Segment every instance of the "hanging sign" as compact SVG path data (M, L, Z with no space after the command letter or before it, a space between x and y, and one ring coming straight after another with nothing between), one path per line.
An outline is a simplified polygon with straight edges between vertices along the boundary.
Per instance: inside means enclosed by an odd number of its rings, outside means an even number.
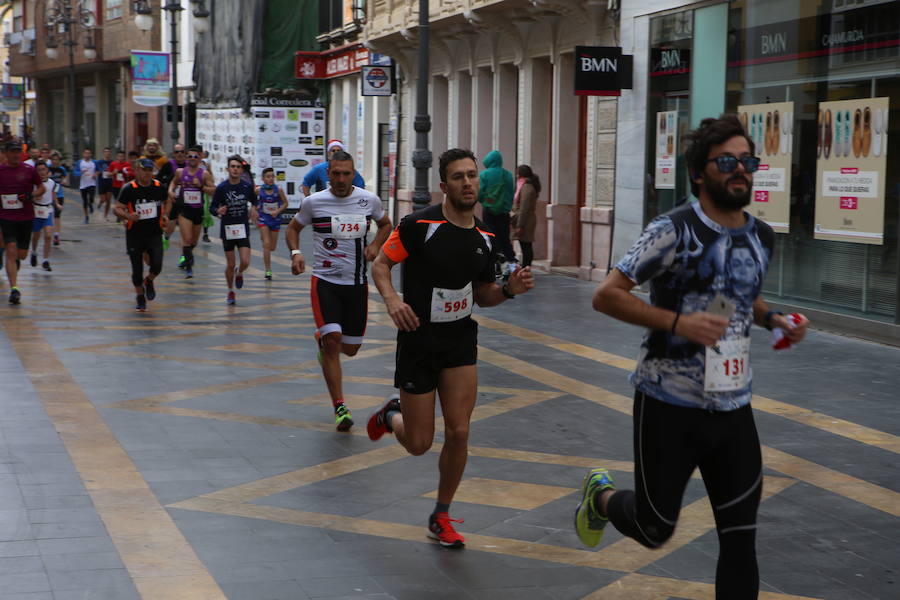
M677 111L665 111L656 113L656 121L657 125L656 142L655 189L675 189L675 179L678 136L678 126Z
M751 203L746 210L755 217L766 222L778 233L789 233L789 227L794 123L794 102L789 102L738 106L738 115L747 133L754 142L756 155L761 159L759 170L753 174L753 190Z
M131 50L131 57L132 100L136 103L143 106L161 106L169 103L170 87L170 54L165 52Z
M23 107L24 97L24 88L23 84L17 83L4 83L0 85L0 108L7 112L17 111Z
M370 65L361 67L361 81L362 83L361 96L389 96L394 93L393 84L393 67L389 66L377 66Z
M814 234L816 239L853 242L879 245L883 244L885 204L884 205L889 105L889 97L881 97L820 103L818 112L816 201Z
M620 96L622 89L632 89L632 77L633 57L629 55L623 55L621 47L609 47L575 46L574 70L575 95Z

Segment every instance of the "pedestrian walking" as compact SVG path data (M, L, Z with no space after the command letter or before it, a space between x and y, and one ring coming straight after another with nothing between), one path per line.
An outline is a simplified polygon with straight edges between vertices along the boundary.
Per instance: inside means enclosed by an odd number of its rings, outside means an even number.
M575 513L575 529L583 544L596 547L609 520L621 532L649 548L658 548L670 538L676 526L685 487L696 466L700 469L713 510L720 547L716 576L717 600L756 599L759 583L755 544L757 511L761 496L763 476L760 445L751 408L750 326L780 327L793 344L803 339L808 322L801 316L796 323L770 309L759 293L772 256L774 237L772 228L743 210L751 201L753 173L760 167L754 146L735 115L704 119L696 130L689 133L685 159L691 178L692 193L699 199L654 219L594 293L593 308L618 319L647 328L632 381L635 387L633 429L636 490L615 490L610 474L603 468L592 469L583 480L581 501ZM650 282L650 304L630 293L634 286Z
M522 266L531 266L533 259L533 245L537 220L536 213L537 199L541 190L540 178L533 172L530 166L522 164L517 167L517 174L516 189L513 200L512 212L510 218L511 239L517 240L522 252Z
M428 520L428 535L447 548L461 548L465 538L455 530L448 511L466 466L469 425L477 394L477 324L471 317L474 304L493 307L534 287L531 268L518 269L502 287L494 282L498 248L493 234L473 213L479 197L479 178L476 158L469 150L451 149L439 156L440 187L445 200L406 216L392 233L373 264L373 278L394 323L398 327L395 378L395 385L400 391L368 419L367 433L374 442L390 431L412 456L427 453L434 439L436 392L440 399L446 434L440 458L437 503ZM404 263L403 294L400 298L390 278L393 265Z
M485 169L481 172L478 201L482 204L484 222L488 229L494 233L496 246L505 263L515 263L516 257L510 239L510 213L514 192L514 183L512 175L509 171L503 168L503 158L499 151L495 150L490 152L485 156L484 163ZM504 275L508 275L509 269L508 265L501 265L501 271Z

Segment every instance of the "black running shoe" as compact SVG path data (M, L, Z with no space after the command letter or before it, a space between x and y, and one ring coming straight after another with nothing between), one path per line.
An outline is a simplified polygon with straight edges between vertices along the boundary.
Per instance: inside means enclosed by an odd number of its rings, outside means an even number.
M206 243L210 243L211 241L208 235L209 234L204 233L202 237L202 241Z
M31 267L36 267L37 265L37 255L33 253L32 253L30 257L30 263Z
M153 281L148 277L146 277L143 284L144 292L146 299L151 301L155 299L156 295L155 288Z
M139 312L146 312L146 297L142 294L136 295L136 305L135 309Z
M381 438L384 434L392 431L386 419L387 412L401 410L399 394L393 393L383 407L371 415L367 424L367 434L372 441L376 441Z
M45 260L42 264L42 268L46 271L52 271L49 261Z
M20 304L21 294L20 290L15 286L11 291L9 298L9 304L16 305Z

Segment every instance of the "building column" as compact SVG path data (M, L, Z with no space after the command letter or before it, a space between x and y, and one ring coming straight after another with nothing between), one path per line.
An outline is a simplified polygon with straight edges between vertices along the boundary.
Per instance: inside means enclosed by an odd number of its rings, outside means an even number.
M493 75L489 68L477 68L472 83L471 103L472 107L471 126L471 146L479 161L483 161L486 154L492 150L492 142L493 92L494 88Z
M493 78L492 129L492 140L491 147L500 151L504 160L504 167L511 171L515 169L517 160L516 149L517 118L518 108L518 69L512 64L503 64L498 66Z
M578 143L581 130L579 103L578 97L573 94L574 54L559 54L553 68L553 100L551 148L552 152L550 198L551 203L548 209L549 228L548 233L548 252L551 266L577 266L579 249L575 233L578 222L577 210L580 174L578 170Z
M94 85L96 92L96 108L95 125L94 130L91 134L94 140L95 147L94 152L95 156L102 156L102 147L111 146L109 120L112 107L109 101L110 95L109 88L110 84L107 71L98 71L94 73Z
M587 132L587 150L585 192L586 205L580 208L581 244L581 262L579 270L579 278L598 281L606 277L610 261L615 173L615 152L617 99L592 97L588 99Z
M442 76L434 76L432 80L431 91L429 95L430 111L432 126L430 134L429 146L434 158L430 176L430 191L434 202L436 192L440 195L440 179L438 165L438 159L441 153L448 149L448 125L449 83L447 78Z
M451 74L449 81L448 102L448 147L471 148L472 116L472 79L469 73L464 70Z
M550 116L552 99L551 94L553 69L548 57L526 59L521 66L519 76L520 98L518 122L518 163L529 165L541 180L543 189L538 198L536 209L537 223L533 245L535 260L542 261L548 259L548 246L547 235L548 231L547 208L550 196L550 137L551 127Z

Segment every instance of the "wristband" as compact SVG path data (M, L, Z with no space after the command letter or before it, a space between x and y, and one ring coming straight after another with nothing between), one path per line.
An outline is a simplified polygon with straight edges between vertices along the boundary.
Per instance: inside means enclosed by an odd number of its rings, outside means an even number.
M509 291L508 286L509 285L505 284L501 287L501 291L504 297L508 299L513 299L515 298L515 294L513 294Z
M302 255L302 254L301 250L297 249L293 249L292 251L291 249L291 256Z
M769 310L765 315L763 324L766 329L770 331L772 330L771 320L774 315L783 315L783 313L779 311L773 310Z
M676 335L676 327L681 314L680 310L676 312L675 318L672 325L670 329L671 334Z

